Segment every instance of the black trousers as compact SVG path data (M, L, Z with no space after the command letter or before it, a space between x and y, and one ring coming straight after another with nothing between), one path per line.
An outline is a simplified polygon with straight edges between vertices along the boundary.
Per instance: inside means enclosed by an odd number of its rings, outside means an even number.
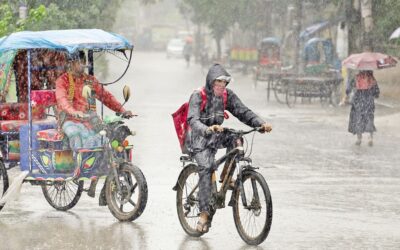
M211 193L212 183L211 178L212 172L216 169L215 158L218 149L223 148L227 148L227 153L235 147L235 141L236 137L234 135L227 133L222 133L220 134L214 134L213 143L209 145L203 150L194 154L193 156L198 165L199 181L199 202L200 212L210 213L209 208Z

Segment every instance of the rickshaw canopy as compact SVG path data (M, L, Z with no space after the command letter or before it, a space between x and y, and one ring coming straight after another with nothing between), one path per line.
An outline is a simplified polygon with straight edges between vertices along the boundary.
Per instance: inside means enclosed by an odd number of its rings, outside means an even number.
M13 33L7 36L0 38L0 53L12 50L27 49L49 49L64 50L70 53L72 53L80 49L102 49L106 50L129 49L133 48L132 44L122 36L99 29L73 29L69 30L59 30L37 31L25 31Z
M310 39L305 43L304 50L304 59L306 62L309 61L315 61L319 62L320 60L321 55L320 55L322 52L325 58L325 63L332 64L334 63L335 57L334 45L330 39L327 39L315 37ZM318 43L322 45L322 51L319 51L318 47Z
M276 37L266 37L262 39L261 44L261 45L272 44L277 45L275 46L280 46L280 39Z
M330 27L331 23L328 21L321 21L323 22L316 23L308 27L300 33L300 37L301 39L305 39L313 35L318 32L323 30L329 27Z

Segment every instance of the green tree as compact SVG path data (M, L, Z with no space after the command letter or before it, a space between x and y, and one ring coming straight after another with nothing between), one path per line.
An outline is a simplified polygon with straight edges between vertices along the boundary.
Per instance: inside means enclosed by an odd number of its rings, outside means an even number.
M0 7L0 18L1 16L0 23L0 37L1 37L9 33L14 29L13 20L14 19L11 7L9 5L5 4L1 4Z
M229 0L182 0L183 4L190 6L192 10L192 21L197 24L203 24L207 25L210 30L212 35L216 42L217 46L217 57L221 59L221 41L224 36L229 29L234 23L234 15L236 12L236 2Z
M18 10L21 0L12 0L4 1L0 1L0 14L1 18L0 25L0 36L16 31L25 30L43 30L60 29L83 28L99 28L109 30L112 26L115 20L116 9L118 9L122 0L88 0L84 1L70 0L29 0L21 1L27 6L28 12L28 17L24 20L20 20L18 16Z

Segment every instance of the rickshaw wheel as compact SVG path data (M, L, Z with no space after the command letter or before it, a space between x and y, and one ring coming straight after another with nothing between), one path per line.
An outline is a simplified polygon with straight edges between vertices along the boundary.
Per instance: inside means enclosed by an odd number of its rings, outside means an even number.
M294 84L290 84L287 89L286 92L286 104L287 104L289 108L293 108L295 105L298 93L296 86Z
M4 164L2 160L0 160L0 199L7 190L9 186L9 182L8 178L7 171ZM0 211L3 207L5 206L0 206Z
M283 104L285 103L286 92L287 90L287 84L283 82L279 79L276 79L272 85L272 89L274 90L274 94L275 98L276 99L278 103Z
M83 189L84 182L82 181L77 182L73 181L56 181L54 182L41 184L42 191L48 203L57 210L62 211L66 211L74 207L80 199Z
M333 85L331 88L330 103L335 107L337 107L339 105L341 98L341 88L339 84L335 84L337 85Z
M331 91L329 87L325 86L324 86L320 88L320 101L322 106L324 107L329 105L330 104L331 96Z

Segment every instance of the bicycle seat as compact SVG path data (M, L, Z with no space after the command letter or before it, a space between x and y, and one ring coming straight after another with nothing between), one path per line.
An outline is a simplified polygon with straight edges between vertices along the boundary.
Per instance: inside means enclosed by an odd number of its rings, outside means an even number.
M180 161L183 162L191 162L194 160L188 155L183 155L180 157Z

